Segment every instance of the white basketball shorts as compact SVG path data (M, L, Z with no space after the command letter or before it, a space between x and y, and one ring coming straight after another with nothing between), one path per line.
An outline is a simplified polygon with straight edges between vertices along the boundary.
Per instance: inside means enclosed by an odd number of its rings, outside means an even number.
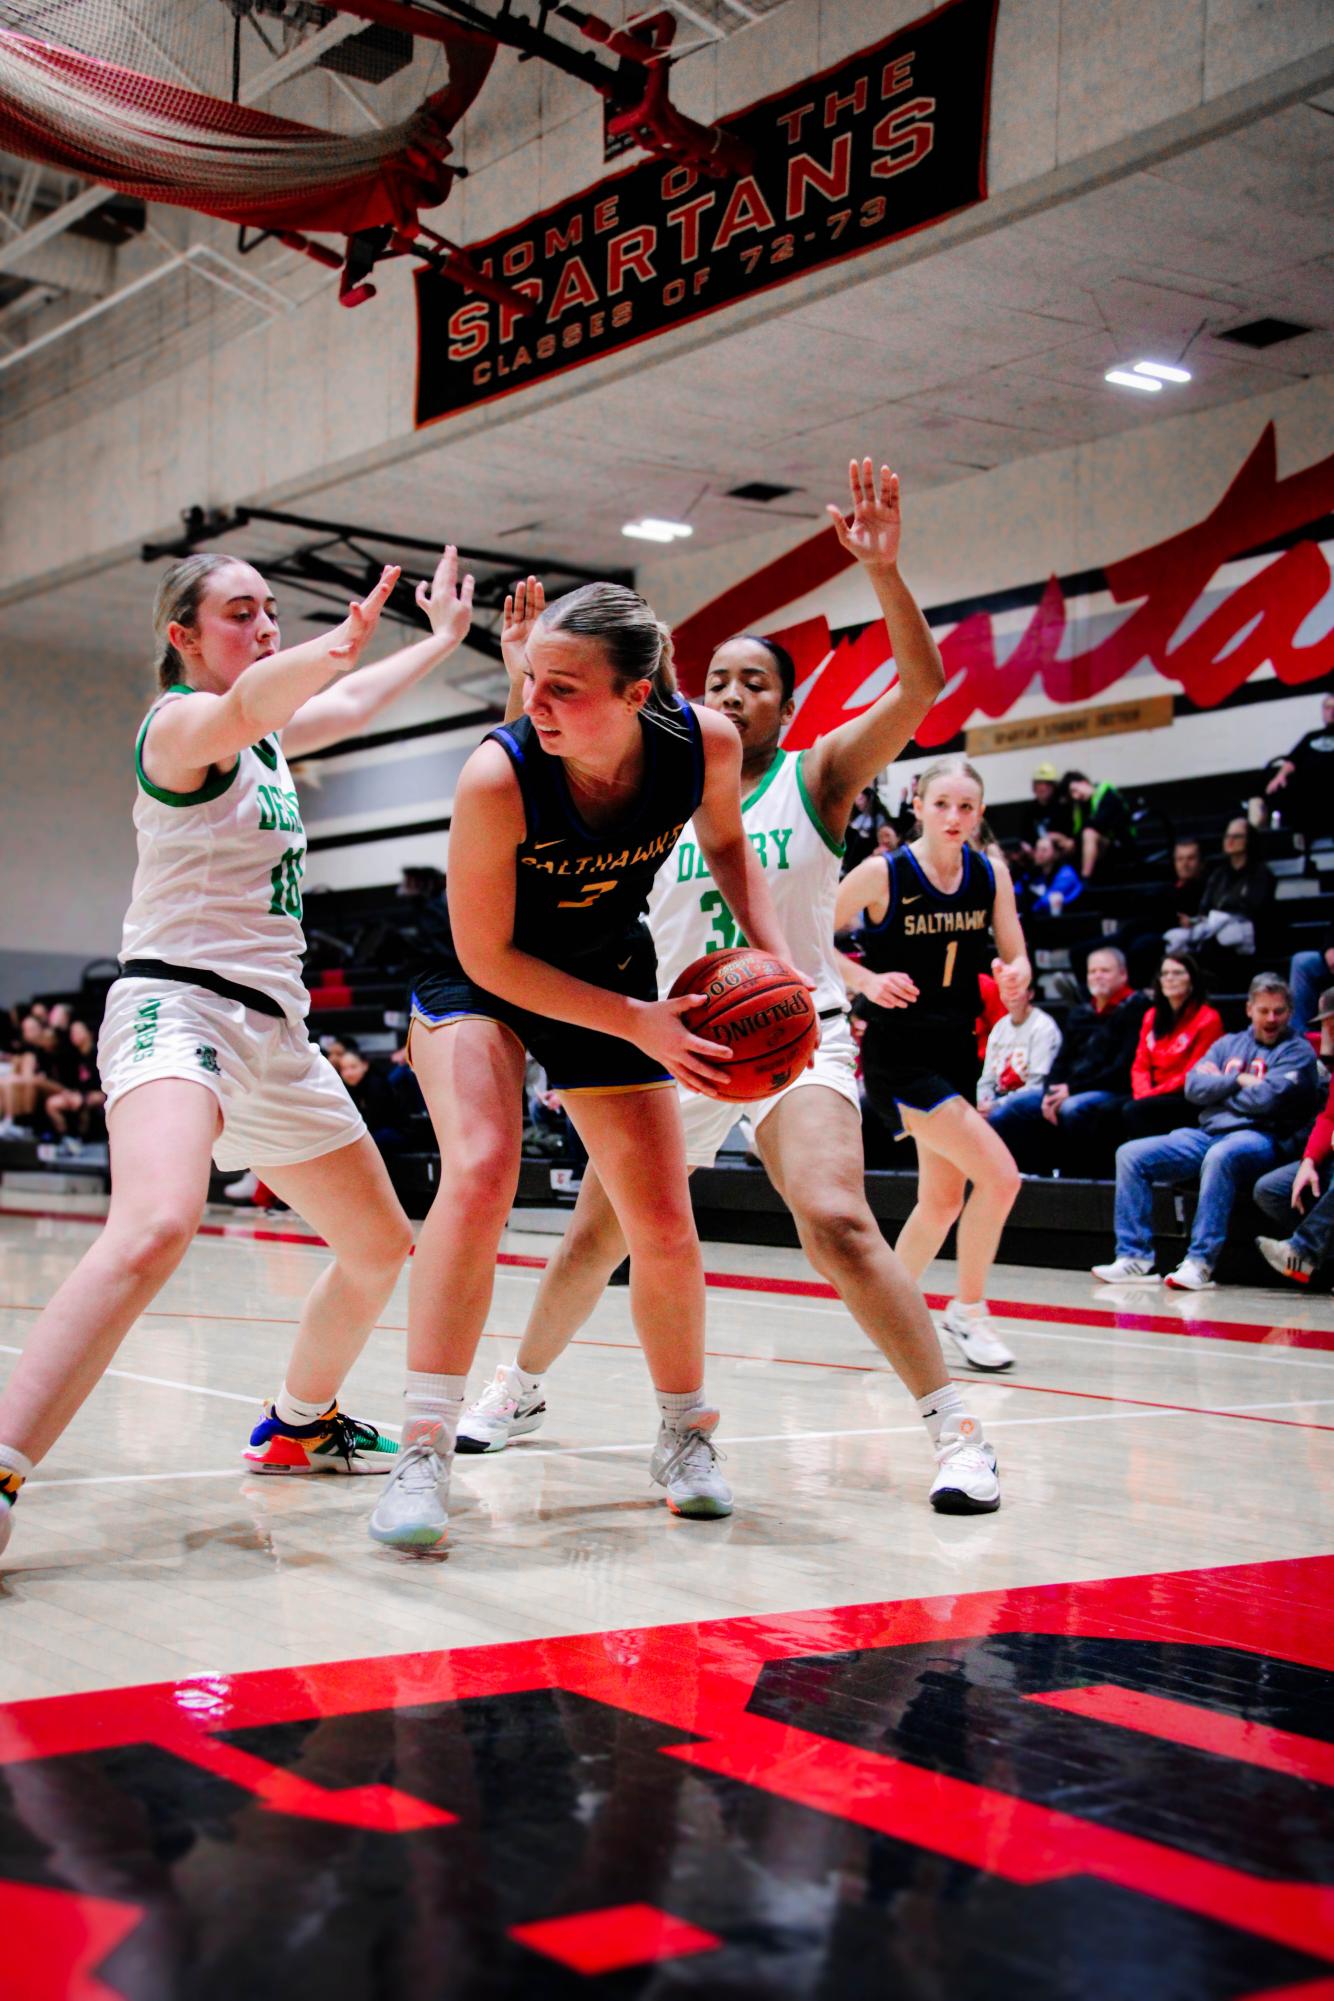
M748 1117L756 1130L779 1102L793 1092L817 1086L834 1090L861 1113L856 1074L856 1049L845 1014L821 1023L822 1039L812 1064L781 1091L751 1103L717 1100L677 1085L685 1134L687 1164L692 1167L710 1167L729 1132L741 1117Z
M268 1016L203 989L170 981L135 978L118 980L111 990L98 1044L98 1062L109 1113L120 1099L145 1082L183 1078L207 1087L216 1097L224 1124L212 1152L221 1171L300 1164L352 1143L366 1132L365 1124L331 1063L309 1039L306 1025Z

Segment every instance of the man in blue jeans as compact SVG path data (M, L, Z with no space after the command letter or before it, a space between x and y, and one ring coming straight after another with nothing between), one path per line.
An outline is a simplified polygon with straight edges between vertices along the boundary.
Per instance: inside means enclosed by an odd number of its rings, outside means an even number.
M1187 1255L1165 1282L1173 1288L1197 1291L1213 1288L1213 1270L1225 1241L1233 1203L1261 1174L1293 1157L1314 1112L1318 1090L1318 1069L1311 1045L1291 1027L1291 990L1277 973L1261 973L1251 982L1247 1004L1248 1028L1217 1040L1186 1076L1186 1097L1199 1109L1199 1125L1123 1144L1116 1156L1116 1258L1092 1269L1095 1277L1110 1283L1156 1283L1151 1199L1154 1181L1177 1184L1199 1177L1199 1199Z

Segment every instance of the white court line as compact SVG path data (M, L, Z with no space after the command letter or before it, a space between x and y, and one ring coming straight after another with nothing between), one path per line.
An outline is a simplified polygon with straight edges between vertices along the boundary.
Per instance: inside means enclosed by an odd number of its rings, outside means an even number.
M24 1492L28 1493L39 1489L104 1484L130 1484L169 1481L183 1479L212 1479L245 1477L244 1467L234 1466L221 1469L198 1469L176 1472L118 1475L57 1477L49 1479L35 1478L25 1483Z

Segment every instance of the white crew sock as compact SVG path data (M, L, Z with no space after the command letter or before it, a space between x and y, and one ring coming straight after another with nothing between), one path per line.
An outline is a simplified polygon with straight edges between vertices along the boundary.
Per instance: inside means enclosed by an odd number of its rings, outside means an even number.
M507 1365L507 1373L512 1388L518 1395L527 1396L533 1394L538 1388L542 1379L541 1373L531 1373L522 1369L516 1361Z
M284 1383L274 1403L274 1414L282 1423L295 1427L304 1427L315 1423L334 1407L337 1398L313 1402L295 1398Z
M404 1397L405 1411L404 1442L408 1441L414 1425L421 1421L442 1425L440 1447L446 1454L453 1451L459 1421L463 1411L467 1380L466 1375L450 1375L407 1370Z
M949 1420L953 1426L960 1418L970 1415L959 1388L948 1380L938 1389L915 1401L934 1445L939 1443L942 1426ZM981 1429L980 1423L977 1428L980 1437Z
M704 1391L702 1385L692 1392L674 1393L656 1392L658 1406L663 1422L671 1429L678 1429L683 1419L693 1412L705 1407Z

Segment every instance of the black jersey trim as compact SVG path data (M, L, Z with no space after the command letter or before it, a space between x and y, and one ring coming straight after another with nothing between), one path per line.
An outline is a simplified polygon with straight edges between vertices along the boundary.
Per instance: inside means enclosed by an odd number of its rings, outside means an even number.
M994 896L994 874L987 859L966 843L962 849L963 865L959 885L954 892L944 892L933 883L910 846L906 845L900 850L927 892L939 902L952 906L968 892L971 886L971 878L975 860L985 862Z

